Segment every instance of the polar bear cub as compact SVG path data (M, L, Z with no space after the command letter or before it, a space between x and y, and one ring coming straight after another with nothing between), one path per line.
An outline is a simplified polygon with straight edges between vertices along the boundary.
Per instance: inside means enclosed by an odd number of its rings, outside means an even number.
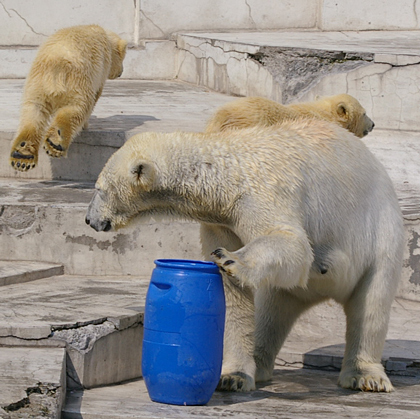
M372 391L392 391L392 385L380 362L387 331L390 309L401 273L404 238L402 216L392 183L384 168L357 137L335 124L319 120L298 120L263 128L232 130L216 134L194 133L142 133L131 138L108 161L98 178L95 192L87 212L86 222L97 231L110 231L126 225L132 219L152 214L175 215L200 222L203 255L217 263L223 273L227 305L223 367L219 389L243 392L254 389L256 382L271 378L276 357L296 319L311 306L330 298L342 304L347 318L346 348L339 381L342 387Z
M219 132L227 129L238 128L245 128L259 125L264 126L268 126L279 123L285 120L291 120L303 117L321 119L336 123L353 133L360 138L366 136L374 127L374 123L366 114L365 110L357 99L347 94L341 94L322 98L312 102L295 103L288 105L283 105L271 100L260 97L249 97L241 98L226 104L217 109L215 113L207 123L206 132Z
M62 29L50 36L40 48L28 75L25 85L21 110L20 125L16 136L11 145L10 163L16 170L26 171L35 167L38 160L38 153L41 143L48 154L53 157L65 156L73 139L82 128L87 126L89 117L102 92L106 79L115 79L122 74L127 42L111 31L107 31L97 25L83 25Z

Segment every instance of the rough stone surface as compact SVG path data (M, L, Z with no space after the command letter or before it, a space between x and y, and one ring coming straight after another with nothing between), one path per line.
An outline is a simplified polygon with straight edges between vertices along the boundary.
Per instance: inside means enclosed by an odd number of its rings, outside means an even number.
M373 61L373 54L369 53L354 53L339 51L333 51L290 48L262 47L257 53L248 55L258 62L268 70L273 76L275 83L282 87L282 100L285 104L295 101L298 97L302 96L302 92L306 92L316 85L321 79L331 74L340 73L346 73L363 66L367 65Z
M6 419L44 418L57 419L60 415L66 392L65 369L65 350L57 348L14 348L0 347L0 417Z

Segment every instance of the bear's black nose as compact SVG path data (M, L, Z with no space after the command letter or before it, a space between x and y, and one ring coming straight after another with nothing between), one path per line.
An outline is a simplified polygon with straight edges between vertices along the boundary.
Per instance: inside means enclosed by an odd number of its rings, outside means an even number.
M109 220L105 220L103 223L103 231L105 231L105 232L110 230L112 226L111 227L111 222Z
M90 223L90 221L88 217L85 218L85 222L88 226Z

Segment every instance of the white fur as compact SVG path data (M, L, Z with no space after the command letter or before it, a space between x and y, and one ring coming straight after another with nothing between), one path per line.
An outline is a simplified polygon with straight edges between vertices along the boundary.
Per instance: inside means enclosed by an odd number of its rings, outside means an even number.
M255 381L268 380L272 374L275 358L295 321L309 307L331 297L343 305L347 318L346 350L339 382L344 387L375 391L391 391L392 386L380 362L386 334L391 304L395 294L401 270L403 242L403 224L398 202L391 182L384 169L359 139L345 130L326 121L290 121L279 126L213 134L181 133L160 134L152 133L139 134L131 139L111 157L98 179L96 193L88 210L87 221L97 230L121 227L136 216L156 213L186 217L200 222L204 258L213 258L223 271L227 304L224 361L220 389L242 391L255 389Z

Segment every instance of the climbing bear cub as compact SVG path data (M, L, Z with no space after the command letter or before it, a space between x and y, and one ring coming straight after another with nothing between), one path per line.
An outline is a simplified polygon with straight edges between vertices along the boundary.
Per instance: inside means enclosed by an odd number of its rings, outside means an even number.
M127 42L121 39L114 33L95 25L87 25L62 29L47 39L40 49L33 63L25 84L19 129L11 147L10 163L16 170L26 171L35 167L38 160L38 153L41 142L48 155L54 157L65 157L72 141L82 127L87 128L88 120L97 101L101 95L106 79L115 79L122 74Z

